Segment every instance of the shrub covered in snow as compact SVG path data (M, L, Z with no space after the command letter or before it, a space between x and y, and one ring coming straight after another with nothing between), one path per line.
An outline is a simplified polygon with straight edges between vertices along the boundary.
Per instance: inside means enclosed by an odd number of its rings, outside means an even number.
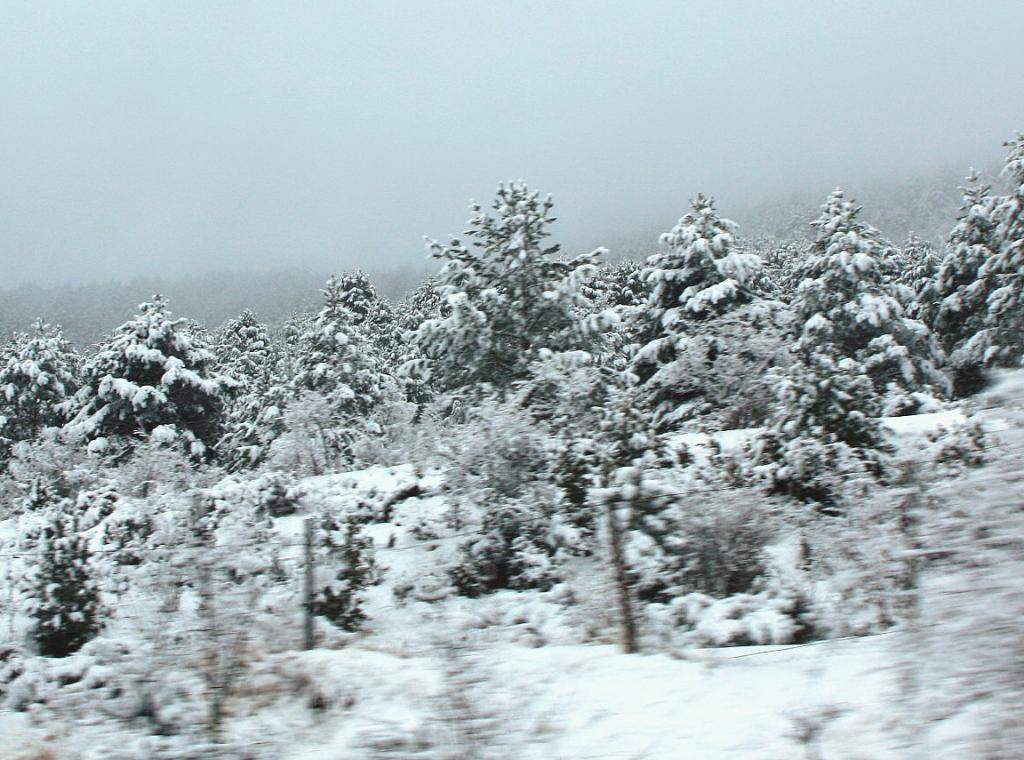
M55 513L43 530L39 542L39 563L27 589L30 613L34 621L32 638L43 656L63 657L76 651L100 630L102 613L97 586L90 567L91 556L84 538L78 534L78 520L70 514Z
M321 564L326 564L326 570L331 577L328 583L317 590L313 600L313 613L323 617L343 630L352 631L359 629L367 617L363 607L362 593L365 588L379 579L380 569L376 566L372 540L363 535L361 526L355 522L340 523L328 515L320 520L318 550Z
M836 361L828 353L814 352L793 365L778 384L778 413L775 423L756 436L746 450L752 475L767 482L771 491L818 503L828 510L838 510L844 494L857 480L881 478L885 473L887 455L891 450L878 420L879 400L863 367L850 357Z

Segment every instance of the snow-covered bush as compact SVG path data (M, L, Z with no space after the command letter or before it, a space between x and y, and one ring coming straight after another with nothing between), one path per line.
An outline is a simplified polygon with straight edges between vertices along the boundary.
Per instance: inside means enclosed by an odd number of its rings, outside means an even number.
M475 596L500 589L548 588L562 577L562 564L571 550L564 547L574 538L574 532L567 527L562 531L554 515L537 508L536 503L551 499L551 489L537 487L535 494L527 493L517 499L504 500L487 507L483 514L477 534L460 544L457 564L449 570L452 583L459 592L467 596Z
M723 597L753 590L765 570L765 548L776 536L771 514L778 506L753 489L723 489L707 492L695 490L685 495L674 495L660 498L652 494L650 506L634 506L625 548L627 564L633 577L633 586L641 598L662 601L694 592Z
M646 610L648 626L659 633L663 642L712 647L795 643L804 639L807 633L799 598L795 596L779 596L769 592L734 594L724 598L696 592L674 599L666 605L653 605Z
M559 566L566 557L583 549L581 535L562 511L562 495L550 471L556 444L513 403L486 402L476 409L466 423L451 426L439 454L447 464L447 484L450 494L450 508L446 518L449 528L459 533L473 533L460 545L458 565L451 570L453 582L463 593L474 595L502 588L548 587L559 575Z
M112 471L123 493L135 496L145 497L162 489L183 491L199 483L204 477L204 472L184 450L175 443L176 437L162 439L158 430L156 435L122 452L111 452L112 465L121 460Z
M266 464L269 468L305 475L320 475L340 467L354 458L354 445L359 428L352 418L338 407L329 396L315 392L305 392L288 402L280 418L281 433L269 444L266 457Z
M69 445L50 431L31 442L22 441L11 448L11 457L7 462L6 476L0 476L0 518L7 511L15 512L32 506L44 493L56 498L74 498L81 489L87 488L99 478L96 461L79 447Z
M828 354L816 352L797 361L777 383L778 409L775 423L756 436L745 451L751 474L767 483L771 492L789 495L801 500L816 502L828 511L840 510L844 494L867 478L876 480L884 476L890 447L877 417L880 407L879 400L863 367L849 357L837 361Z
M295 483L293 479L281 473L271 472L261 476L252 483L252 487L256 490L256 497L258 508L273 518L290 515L297 511L300 499L305 495L304 489Z
M86 642L95 636L101 627L103 614L97 586L92 574L90 562L91 556L85 539L78 534L78 519L72 515L55 512L42 532L39 542L39 563L27 589L29 612L33 619L32 638L42 656L64 657L78 650Z
M940 428L927 434L928 448L926 453L932 462L945 467L961 467L976 468L985 463L985 451L988 446L988 439L981 424L978 420L969 419L948 428Z
M319 522L318 552L331 577L328 583L316 590L312 605L313 614L324 617L333 624L346 631L354 631L359 629L367 617L363 607L364 601L362 593L365 588L379 579L380 571L376 564L372 539L363 535L361 526L355 522L340 523L326 514Z

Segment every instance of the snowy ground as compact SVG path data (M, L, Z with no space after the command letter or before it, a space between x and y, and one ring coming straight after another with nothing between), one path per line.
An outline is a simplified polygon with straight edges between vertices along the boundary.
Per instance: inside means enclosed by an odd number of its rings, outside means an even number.
M564 605L565 589L525 593L504 592L473 600L452 596L443 575L423 571L455 548L453 541L427 539L418 529L443 503L439 477L396 466L304 480L303 512L274 521L286 559L296 559L304 514L382 502L416 483L420 494L397 503L391 520L370 529L388 581L370 590L367 631L356 635L322 632L321 647L305 653L284 645L257 658L227 706L226 748L218 757L268 757L313 760L396 757L595 758L813 758L846 759L1014 757L1014 747L999 747L980 714L1001 689L998 662L990 679L974 663L1006 642L999 637L986 652L972 630L979 626L1014 635L1022 631L1019 619L1006 619L1005 611L1024 609L1017 588L1024 573L1021 452L1024 447L1024 373L1006 373L993 388L967 404L991 434L988 466L944 480L935 495L961 503L972 526L990 526L991 545L982 552L960 522L933 526L924 550L943 550L949 558L922 579L923 599L919 625L875 636L790 646L736 647L625 655L614 645L614 628L597 626L589 641L581 643L581 618L612 620L612 597L600 578L592 578L590 605ZM95 720L57 722L33 713L0 711L0 759L117 757L111 726ZM961 421L964 413L956 410L891 421L890 426L906 447L929 431ZM906 663L924 659L935 663L919 673L916 695L908 701ZM964 587L976 598L979 615L957 620L964 607L950 606ZM743 437L733 430L720 441L728 449ZM975 695L930 711L961 692ZM11 521L0 523L0 537L12 532Z

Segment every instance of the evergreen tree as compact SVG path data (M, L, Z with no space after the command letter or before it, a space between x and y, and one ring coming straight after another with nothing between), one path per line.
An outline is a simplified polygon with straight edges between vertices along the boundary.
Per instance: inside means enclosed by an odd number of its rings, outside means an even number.
M736 223L718 216L712 198L699 194L691 201L692 211L681 218L671 231L662 235L660 241L668 250L651 256L642 276L650 290L645 317L660 326L659 333L678 334L683 322L710 318L752 298L746 286L761 264L759 257L738 251L735 239Z
M995 216L998 222L996 233L998 248L979 270L979 276L992 284L987 300L988 307L985 322L988 333L984 358L985 364L999 364L1005 366L1024 366L1024 134L1006 143L1009 150L1004 171L1010 186L1010 194L998 199L995 209Z
M35 623L31 634L42 655L50 657L64 657L76 651L85 643L94 637L101 627L99 592L90 567L90 554L85 539L78 534L77 521L72 517L59 513L43 530L40 546L41 558L29 590L31 597L31 613Z
M942 261L931 244L911 232L894 257L899 267L894 280L905 291L904 302L908 315L920 320L923 312L918 296L936 276Z
M395 329L398 337L396 357L394 363L394 374L406 397L411 402L420 405L427 403L433 396L435 390L429 380L429 373L423 372L423 352L416 338L420 325L429 320L439 319L451 312L445 306L434 278L428 278L415 289L406 299L399 303L395 311Z
M296 394L305 391L315 392L331 398L338 407L354 417L366 415L385 395L389 382L381 370L379 362L372 349L366 332L353 321L353 314L348 307L350 293L337 278L331 277L324 288L324 305L315 319L299 337L294 376L290 385Z
M837 509L846 480L862 474L877 479L886 473L886 457L891 451L878 418L882 404L864 367L849 357L839 358L824 350L802 354L781 379L777 386L778 408L775 422L753 440L748 453L755 473L769 483L771 491L818 503L830 510Z
M238 382L243 390L262 385L279 358L280 350L274 343L266 326L260 322L251 310L246 309L236 318L228 321L219 332L216 343L216 350L218 361L225 371Z
M797 350L806 356L825 349L837 359L850 358L863 365L879 393L894 389L913 391L929 385L944 392L949 382L937 367L944 357L926 325L906 317L900 294L887 279L886 246L875 229L857 220L860 209L845 198L842 189L836 189L822 208L822 215L811 224L818 232L801 269L802 280L793 303L798 331Z
M58 426L64 422L59 406L78 389L78 357L71 345L65 340L59 327L52 328L38 319L31 334L17 336L8 349L0 358L0 453L3 448L2 441L14 442L33 439L43 427Z
M313 614L322 616L344 630L355 631L361 627L367 617L363 608L365 589L377 579L378 571L374 556L372 539L364 536L360 525L353 523L339 525L333 518L327 517L322 523L321 553L325 555L325 561L338 566L330 583L318 590L313 600Z
M923 286L918 296L922 318L928 321L955 368L981 364L981 355L971 355L972 348L965 350L972 338L984 329L987 312L987 298L991 288L987 278L980 276L980 270L997 250L995 209L989 186L981 184L977 174L972 171L963 190L963 201L957 223L949 235L946 253L934 278Z
M83 366L83 387L67 404L70 420L64 428L71 435L84 440L106 442L112 438L124 440L155 434L160 441L181 440L192 455L202 457L218 438L226 393L236 385L234 379L213 372L214 356L205 343L188 333L183 319L172 320L165 298L157 295L152 302L140 304L140 315L122 325Z
M625 259L614 265L606 264L599 267L593 280L583 287L582 292L592 301L595 309L639 306L645 302L650 294L643 278L643 270L636 261Z
M397 366L402 354L401 337L396 316L392 307L384 298L380 297L366 274L362 272L346 273L335 279L339 307L348 312L348 320L350 324L360 326L367 338L382 369L393 371Z
M734 239L735 223L718 217L711 199L699 194L692 202L693 211L682 218L672 231L662 236L661 241L668 249L651 257L642 277L650 290L645 304L633 310L636 333L642 343L633 360L633 369L643 384L642 398L653 411L656 425L663 429L672 428L698 414L710 410L708 396L715 386L720 356L738 356L742 348L731 339L740 312L750 333L758 333L773 320L770 309L755 308L748 284L760 267L759 257L739 251ZM767 357L750 356L753 363L763 362ZM751 368L730 366L729 372Z
M374 417L380 408L398 399L398 386L394 379L383 371L366 332L365 324L353 325L353 315L346 306L346 292L337 278L331 276L323 292L326 303L314 319L298 321L290 350L293 354L284 366L289 378L265 394L266 405L254 415L262 426L247 425L243 430L245 438L259 438L246 449L248 461L259 461L272 449L276 449L278 459L291 462L295 457L316 462L315 467L331 466L353 457L352 444L360 434L379 434L381 430ZM315 427L315 440L309 439L310 425ZM317 419L303 419L315 409Z
M287 382L284 368L287 364L284 353L251 311L246 310L236 319L229 321L222 332L219 343L223 366L227 372L240 383L228 404L223 429L223 435L217 444L218 456L229 470L251 467L263 461L268 447L283 431L282 416L288 400Z
M594 273L594 253L566 261L557 259L558 245L544 246L552 222L552 202L518 182L499 187L490 214L475 203L467 234L473 241L471 248L456 239L445 245L435 241L428 244L434 257L444 261L437 283L448 313L420 324L416 337L430 374L441 390L457 390L486 383L499 389L527 376L529 365L545 351L588 349L603 323L580 318L587 301L580 292L583 280Z

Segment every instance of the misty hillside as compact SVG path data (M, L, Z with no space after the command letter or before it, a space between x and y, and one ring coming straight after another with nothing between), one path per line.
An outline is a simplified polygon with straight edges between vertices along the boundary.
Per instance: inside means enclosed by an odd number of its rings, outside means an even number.
M120 281L92 281L80 284L25 285L0 290L0 335L7 336L24 331L38 317L63 326L66 337L84 352L104 338L111 325L126 319L137 305L157 293L167 296L180 312L213 330L247 308L272 325L280 323L295 313L307 313L316 309L315 292L328 274L293 268L265 272L225 271L156 276ZM868 183L859 200L864 204L864 217L895 244L903 244L911 233L939 250L943 247L960 202L961 173L949 171L898 183ZM741 223L741 232L746 238L805 239L813 232L808 222L814 215L817 199L792 197L739 210L730 217ZM410 293L430 270L426 262L369 271L382 295L397 302ZM657 250L657 229L643 237L609 240L608 261L642 260ZM988 172L989 181L1001 182L997 166Z

